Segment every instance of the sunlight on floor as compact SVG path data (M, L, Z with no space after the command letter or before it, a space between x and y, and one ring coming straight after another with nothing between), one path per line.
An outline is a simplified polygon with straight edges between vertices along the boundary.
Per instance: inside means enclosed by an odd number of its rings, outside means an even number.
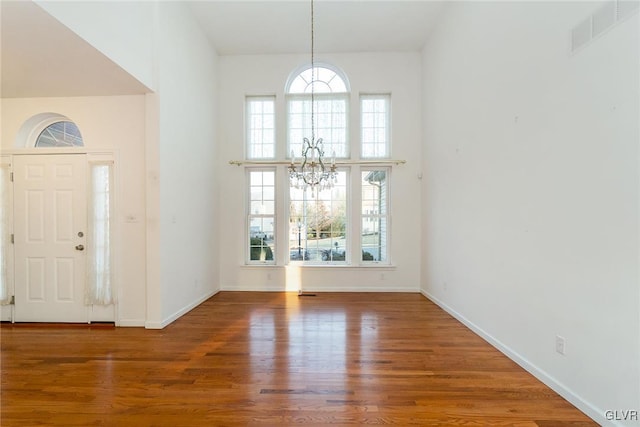
M286 291L299 291L303 290L302 285L302 281L301 270L300 266L296 265L287 265L285 268L285 275L286 273L285 282L285 286Z

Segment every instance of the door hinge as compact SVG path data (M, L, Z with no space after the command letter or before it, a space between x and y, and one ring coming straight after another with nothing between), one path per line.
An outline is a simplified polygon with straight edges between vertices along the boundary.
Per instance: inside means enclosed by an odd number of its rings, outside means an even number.
M11 234L11 243L13 244L15 243L15 239L14 234Z
M10 182L13 182L14 180L14 173L12 172L10 172Z
M15 295L12 295L9 303L11 305L15 305Z

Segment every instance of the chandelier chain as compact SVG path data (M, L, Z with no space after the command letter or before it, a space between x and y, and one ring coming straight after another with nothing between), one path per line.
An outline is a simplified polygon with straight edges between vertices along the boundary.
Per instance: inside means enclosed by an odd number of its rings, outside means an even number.
M291 163L289 166L289 172L291 185L296 188L310 189L315 190L316 196L319 190L332 188L335 184L337 179L337 175L334 152L329 170L325 167L323 142L322 138L316 139L315 110L315 85L317 78L317 71L315 65L315 21L314 0L310 0L311 32L311 115L310 119L311 125L311 139L303 138L301 164L298 169L295 163L295 157L293 149L291 153Z
M315 141L315 112L314 89L316 80L315 59L314 54L315 50L314 19L314 0L311 0L311 64L311 68L312 72L311 79L311 133L312 141Z

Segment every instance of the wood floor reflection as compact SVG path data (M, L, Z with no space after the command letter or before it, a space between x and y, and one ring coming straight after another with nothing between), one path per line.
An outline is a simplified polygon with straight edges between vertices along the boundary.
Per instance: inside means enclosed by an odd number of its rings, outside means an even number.
M1 324L1 426L218 426L251 425L273 426L296 424L323 426L376 424L436 426L596 426L594 422L469 330L419 294L353 293L318 294L314 297L299 297L294 293L249 293L221 292L162 331L136 328L16 326Z

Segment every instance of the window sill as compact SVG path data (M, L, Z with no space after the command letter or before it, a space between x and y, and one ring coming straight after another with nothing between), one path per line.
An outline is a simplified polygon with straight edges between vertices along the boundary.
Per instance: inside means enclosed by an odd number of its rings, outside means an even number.
M309 269L317 268L322 269L332 268L341 269L373 269L396 270L397 266L393 264L374 263L368 264L306 264L293 262L285 265L267 264L247 264L241 265L241 268L253 269L257 268L260 269L271 268L278 269L290 267Z

